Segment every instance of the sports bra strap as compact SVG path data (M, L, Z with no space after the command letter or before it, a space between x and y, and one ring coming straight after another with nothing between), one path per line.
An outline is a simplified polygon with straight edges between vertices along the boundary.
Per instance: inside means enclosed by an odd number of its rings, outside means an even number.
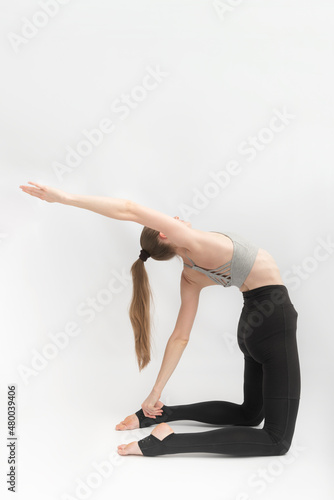
M218 267L213 269L207 270L201 267L196 265L192 259L188 256L186 254L186 257L190 260L194 267L201 269L205 271L211 272L212 271L224 270L225 268L229 267L232 261L232 259L226 263ZM187 264L185 262L184 265L190 268L192 268L193 267Z

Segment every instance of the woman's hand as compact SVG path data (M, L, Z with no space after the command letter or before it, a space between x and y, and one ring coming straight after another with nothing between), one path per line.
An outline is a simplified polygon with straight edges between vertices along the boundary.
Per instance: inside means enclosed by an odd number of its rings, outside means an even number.
M51 203L56 202L62 203L66 199L66 194L63 190L53 188L49 186L43 185L38 183L34 183L29 181L28 184L31 184L36 187L32 187L23 185L19 186L23 191L33 196L40 198L40 199Z
M141 407L145 416L145 417L156 418L156 416L158 416L162 415L163 411L161 409L163 405L163 403L159 400L160 394L159 394L153 389L150 394L142 404Z

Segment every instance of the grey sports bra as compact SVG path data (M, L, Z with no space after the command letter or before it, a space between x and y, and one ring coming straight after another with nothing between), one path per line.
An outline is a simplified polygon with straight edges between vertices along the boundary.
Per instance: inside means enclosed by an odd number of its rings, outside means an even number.
M225 287L236 286L240 288L246 279L255 261L259 248L241 235L231 232L226 233L219 233L229 237L233 243L233 254L231 260L215 269L208 270L198 266L188 257L187 257L193 265L191 266L185 263L185 266L203 273L219 284Z

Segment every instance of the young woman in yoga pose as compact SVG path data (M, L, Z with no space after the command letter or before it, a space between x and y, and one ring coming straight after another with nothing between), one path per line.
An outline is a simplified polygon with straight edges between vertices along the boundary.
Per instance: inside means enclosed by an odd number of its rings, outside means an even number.
M131 200L99 196L76 195L36 183L29 182L30 186L19 186L23 191L48 202L57 202L86 209L114 219L135 222L144 226L140 237L141 251L139 257L132 265L133 293L129 312L135 338L135 346L139 369L143 369L150 361L150 302L151 292L144 262L150 257L156 260L169 260L175 256L182 258L184 265L180 282L181 304L175 327L167 343L160 371L151 392L137 412L127 417L115 427L118 431L145 427L159 423L148 436L140 440L118 446L118 454L123 455L133 454L151 456L189 452L202 452L241 456L283 455L289 450L294 432L300 397L300 371L296 337L297 315L274 259L268 252L235 233L208 232L192 228L190 223L141 205ZM224 401L208 401L176 406L165 406L159 399L162 391L178 363L187 344L198 307L201 288L211 285L237 286L243 295L243 305L237 331L237 342L244 356L244 402L240 404ZM222 426L222 428L198 433L175 433L167 423L179 420L189 420ZM263 428L254 428L264 420Z

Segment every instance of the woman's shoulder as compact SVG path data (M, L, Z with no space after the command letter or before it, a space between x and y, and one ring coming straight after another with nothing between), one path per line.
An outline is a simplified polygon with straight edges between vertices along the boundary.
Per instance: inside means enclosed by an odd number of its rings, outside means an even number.
M220 266L232 258L233 252L233 243L229 237L221 233L213 231L204 231L196 229L192 229L194 232L194 236L190 245L186 252L186 256L190 258L197 266L209 269L214 269ZM189 264L188 258L186 261Z

